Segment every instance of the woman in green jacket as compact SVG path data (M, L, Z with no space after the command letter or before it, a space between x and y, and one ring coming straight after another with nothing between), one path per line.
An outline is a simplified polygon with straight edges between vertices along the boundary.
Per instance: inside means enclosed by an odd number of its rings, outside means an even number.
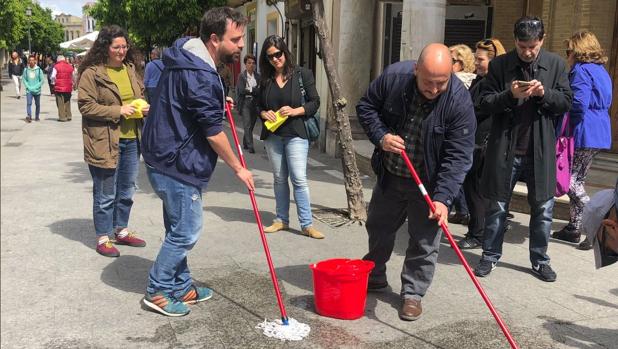
M35 121L39 121L40 109L40 98L42 85L45 78L43 72L37 64L36 56L32 55L28 57L28 65L24 71L22 77L23 83L26 89L27 103L27 107L26 109L27 113L26 122L30 123L32 120L32 114L31 109L32 101L34 98L36 111L35 112Z

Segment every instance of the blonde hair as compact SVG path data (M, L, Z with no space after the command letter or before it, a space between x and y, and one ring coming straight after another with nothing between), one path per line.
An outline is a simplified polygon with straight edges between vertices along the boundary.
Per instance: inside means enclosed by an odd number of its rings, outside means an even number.
M597 38L591 31L583 30L575 33L569 39L565 40L567 51L571 51L576 62L588 63L605 64L608 60L608 59Z
M471 48L464 44L454 45L449 47L449 51L455 56L457 61L462 61L463 71L469 73L473 73L475 70L474 62L474 58Z
M475 46L476 50L481 49L487 51L488 53L487 55L490 60L498 56L502 55L506 53L506 51L501 43L498 39L494 38L488 38L490 39L485 39L478 42Z

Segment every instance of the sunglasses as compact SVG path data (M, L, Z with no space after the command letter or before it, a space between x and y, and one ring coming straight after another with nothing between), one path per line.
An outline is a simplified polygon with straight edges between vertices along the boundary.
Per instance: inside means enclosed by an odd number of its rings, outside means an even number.
M110 48L112 51L116 51L117 52L121 50L128 51L128 49L131 47L127 45L128 46L110 46Z
M542 22L539 20L525 20L517 24L517 27L521 28L525 27L529 27L537 29L541 27Z
M565 52L567 57L571 55L573 51L574 50L568 49L567 48Z
M452 64L455 65L457 63L459 63L463 65L463 61L462 60L458 60L454 58L452 58Z
M494 52L497 53L497 49L493 41L489 39L487 39L482 42L482 44L483 46L488 47L490 46L493 47Z
M271 54L267 54L268 59L272 61L272 60L276 58L276 59L280 59L284 54L284 52L282 51L278 51L276 52Z

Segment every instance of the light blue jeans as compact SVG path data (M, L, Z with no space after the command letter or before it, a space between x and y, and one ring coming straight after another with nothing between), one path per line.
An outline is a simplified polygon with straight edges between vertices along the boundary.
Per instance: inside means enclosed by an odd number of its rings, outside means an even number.
M192 284L192 279L187 262L187 254L194 246L198 240L202 230L203 219L202 206L202 192L200 188L185 183L166 175L147 165L146 167L149 180L154 190L163 203L163 218L165 229L165 237L160 250L150 271L147 291L150 295L160 291L178 298L182 297L189 289Z
M289 190L288 176L291 180L293 188L293 193L297 208L297 212L301 228L305 228L312 225L312 219L309 188L308 188L306 171L309 146L308 140L298 137L281 137L271 133L265 141L266 150L273 168L274 185L274 189L276 204L276 220L289 225L290 188Z

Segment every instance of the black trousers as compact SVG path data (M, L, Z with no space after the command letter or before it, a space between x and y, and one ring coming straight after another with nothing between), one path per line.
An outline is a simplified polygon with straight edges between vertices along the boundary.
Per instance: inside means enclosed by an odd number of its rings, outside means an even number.
M480 193L481 185L480 180L484 164L485 154L485 147L479 147L474 149L472 167L466 176L463 185L463 189L468 207L469 215L468 233L467 231L466 236L470 238L475 238L481 242L483 241L483 234L485 223L485 212L488 202Z
M254 149L253 135L253 131L257 118L258 114L256 105L253 97L246 96L244 100L243 105L241 109L241 115L242 123L244 131L243 140L243 147Z
M366 225L369 239L369 252L362 259L374 261L375 267L370 275L370 281L378 283L386 281L386 262L389 260L395 246L396 232L408 218L408 243L405 252L405 258L401 274L401 297L419 299L424 296L432 281L437 260L441 234L437 221L428 219L429 209L420 191L412 179L395 176L387 172L383 186L377 184L374 188L368 211L368 217Z

